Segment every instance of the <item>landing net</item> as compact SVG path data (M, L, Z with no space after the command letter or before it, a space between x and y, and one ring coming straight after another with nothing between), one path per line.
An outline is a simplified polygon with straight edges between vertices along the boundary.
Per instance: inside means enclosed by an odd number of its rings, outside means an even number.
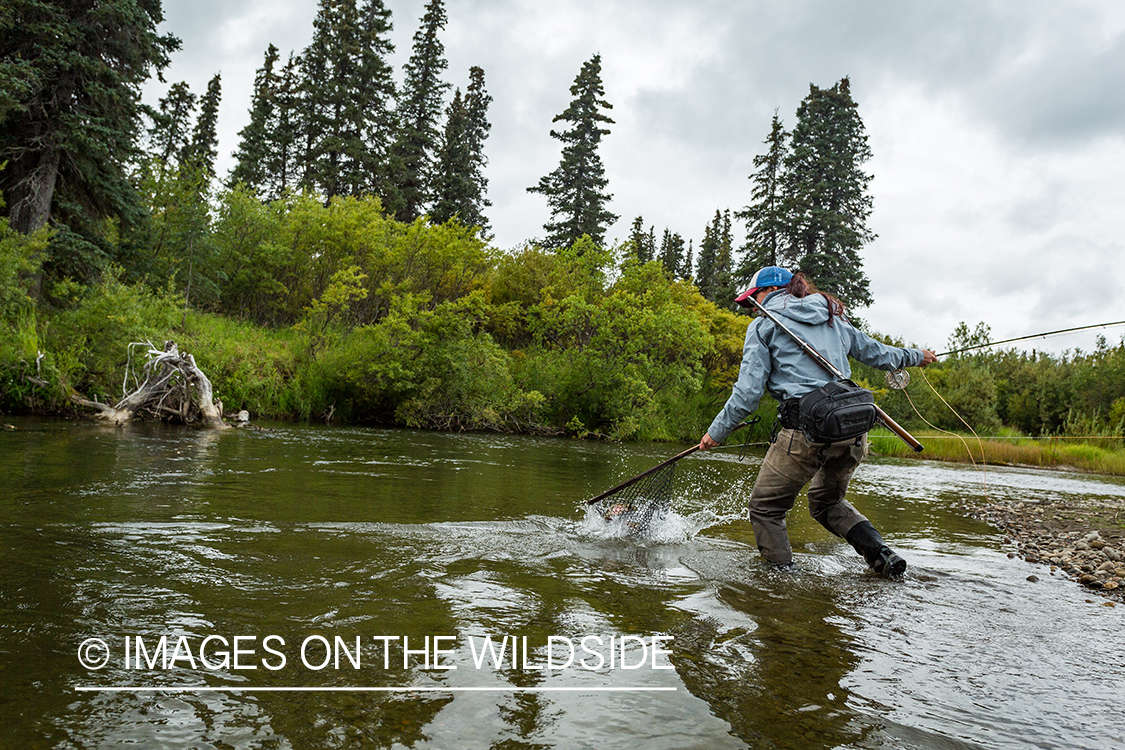
M647 536L652 526L659 523L668 513L672 505L675 463L669 463L633 483L612 492L591 505L590 509L600 515L607 524L618 525L629 536L638 535Z

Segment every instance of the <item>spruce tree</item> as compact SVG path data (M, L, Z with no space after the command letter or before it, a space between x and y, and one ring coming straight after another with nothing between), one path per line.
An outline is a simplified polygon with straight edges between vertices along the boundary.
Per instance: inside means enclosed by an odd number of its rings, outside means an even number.
M230 176L231 183L242 183L261 197L267 180L267 172L271 147L270 139L271 135L270 128L275 116L275 110L281 78L274 70L279 58L279 49L271 43L265 54L263 66L256 71L250 111L250 122L239 132L240 142L234 155L236 162Z
M754 157L753 161L756 171L749 178L753 183L751 198L753 202L735 215L747 222L747 231L743 263L738 270L739 279L745 283L762 267L779 264L786 243L788 223L782 193L782 182L786 153L786 142L789 136L775 110L771 126L771 131L764 142L767 147L766 153Z
M685 261L686 250L682 236L677 233L672 233L667 227L664 232L658 257L668 276L673 279L686 276L690 278L691 272L690 261Z
M191 128L191 116L195 106L195 97L184 83L174 84L154 115L154 126L150 130L150 141L155 150L148 161L141 163L136 175L141 194L147 203L151 232L143 252L130 259L129 268L135 275L174 284L184 293L185 309L202 298L212 300L217 296L217 288L211 275L216 247L210 233L212 183L217 152L217 119L222 79L216 74L209 83L207 92L200 100L199 114Z
M468 140L466 134L468 126L468 112L460 90L456 89L453 99L447 109L444 136L437 157L435 201L429 215L435 223L443 223L460 216L472 199L471 169Z
M153 124L148 129L148 139L151 156L158 161L160 170L173 165L173 157L178 159L189 143L191 124L196 109L196 96L191 91L186 82L178 82L171 86L167 95L159 100L158 107L155 111L148 111Z
M201 171L185 160L191 151L197 98L184 81L172 85L166 95L161 98L155 111L150 111L152 126L147 130L150 149L149 159L141 163L138 175L139 192L147 204L152 231L147 261L137 270L140 274L166 278L174 274L174 262L167 262L168 249L175 231L169 217L178 214L184 205L199 203Z
M127 172L139 155L140 86L153 70L168 65L168 54L179 47L179 39L156 32L163 18L159 2L152 0L106 0L80 3L44 2L37 0L5 0L0 28L0 161L8 163L0 177L11 228L27 234L51 222L71 230L57 234L52 242L50 266L75 275L91 272L116 246L105 237L105 217L119 218L122 234L144 225L145 211Z
M608 184L598 150L602 137L610 132L599 124L614 124L612 120L600 110L613 108L604 98L600 55L596 55L585 63L570 89L573 100L565 111L554 118L553 122L565 121L571 125L570 129L562 131L551 130L550 135L564 143L559 167L527 191L544 195L551 211L552 220L543 225L547 235L541 243L546 247L556 249L568 247L587 234L596 245L603 244L606 231L619 217L605 209L612 196L604 192Z
M329 198L338 195L359 195L378 189L377 179L385 172L385 143L392 119L388 106L395 90L385 58L394 48L387 38L391 30L390 13L380 0L370 0L358 8L355 0L321 0L314 26L313 39L301 57L299 120L296 137L302 151L302 183Z
M466 222L480 227L485 234L491 228L483 210L492 205L487 196L488 181L484 173L484 169L488 162L484 152L484 144L491 129L491 124L488 120L487 113L492 100L485 87L484 70L478 66L472 66L470 70L470 81L466 91L466 101L467 115L466 134L470 159L470 179L472 186L471 205L464 215Z
M710 299L723 309L730 309L734 307L734 302L737 292L734 274L733 240L731 218L731 213L729 209L723 212L721 225L718 237L718 250L714 269L712 286L714 296Z
M429 215L434 222L442 223L456 216L463 226L478 226L485 235L489 228L483 209L491 204L485 196L487 181L483 174L483 166L486 162L483 152L483 142L490 127L486 117L487 107L491 99L483 87L483 70L474 66L470 71L470 85L464 98L458 88L446 112L446 127L437 159L434 202Z
M803 271L823 290L834 294L849 306L870 305L869 280L862 270L861 249L877 236L865 224L872 211L872 199L867 189L872 177L861 169L872 156L857 106L851 96L849 79L845 77L829 90L810 85L810 92L800 105L782 180L782 190L791 244L782 259L793 268Z
M410 222L420 216L433 196L434 156L439 149L442 135L438 127L444 94L451 86L440 79L448 64L444 56L444 47L437 34L445 27L447 20L442 0L428 0L420 27L413 37L413 52L405 67L405 76L398 108L399 132L394 146L393 167L395 171L394 187L397 192L392 208L399 221Z
M708 300L714 301L717 284L716 277L716 271L721 230L721 216L719 211L717 210L713 221L705 227L704 237L701 243L696 275L696 283L701 295Z
M361 145L357 149L357 157L351 165L355 193L370 192L382 197L393 193L390 150L398 128L398 121L393 105L398 92L393 77L393 69L388 60L395 50L389 38L393 28L390 11L381 0L364 0L360 7L360 30L359 79L356 83L361 117L359 124Z
M653 260L656 254L654 235L654 227L650 227L649 233L645 231L643 227L644 221L642 216L637 216L632 223L628 243L625 249L626 257L640 263L644 263Z
M190 140L184 150L181 162L194 165L209 179L215 176L214 167L218 143L217 131L218 109L221 98L221 74L216 74L208 83L207 92L201 97L199 114Z
M313 22L313 37L300 56L295 132L298 145L300 170L299 183L304 190L322 189L331 197L324 183L333 158L329 153L329 144L325 142L334 112L339 108L332 101L336 94L332 79L332 30L336 22L338 0L319 0L317 15ZM331 189L335 189L335 180L331 180Z
M300 179L305 153L301 148L301 95L300 58L290 52L289 58L280 75L272 115L267 129L268 133L266 140L267 152L263 186L264 199L271 200L281 198L288 192L296 189Z
M303 55L302 86L302 122L305 145L304 184L322 193L326 199L347 193L344 173L353 127L356 116L352 103L351 87L357 78L355 53L358 34L358 12L354 0L320 0L312 41Z

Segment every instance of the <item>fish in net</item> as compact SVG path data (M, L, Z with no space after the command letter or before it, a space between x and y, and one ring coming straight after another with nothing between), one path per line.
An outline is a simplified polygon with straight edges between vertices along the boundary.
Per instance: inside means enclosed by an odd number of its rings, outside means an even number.
M669 513L672 504L675 463L667 463L631 483L613 490L590 503L591 510L599 515L607 524L618 525L630 536L636 535L644 536Z

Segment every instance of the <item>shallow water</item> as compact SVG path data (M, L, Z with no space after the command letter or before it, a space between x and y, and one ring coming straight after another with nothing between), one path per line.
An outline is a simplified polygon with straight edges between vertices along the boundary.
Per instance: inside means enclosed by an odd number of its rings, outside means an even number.
M650 539L620 538L581 511L581 501L679 451L677 446L603 444L565 440L288 425L216 435L151 425L118 430L77 423L6 419L18 429L0 431L0 550L0 747L428 748L875 748L1101 748L1125 746L1123 607L1112 608L1045 569L1006 557L1011 548L997 531L965 516L958 503L980 497L1043 500L1058 496L1122 497L1125 483L1117 479L1031 470L989 469L875 458L859 468L849 496L911 564L901 582L875 578L851 549L810 520L800 500L789 522L799 570L779 573L761 565L742 506L761 456L740 463L731 452L692 456L678 465L675 510ZM98 670L80 664L79 646L90 637L104 640L110 661ZM495 646L507 636L522 646L499 663L476 662L487 636ZM238 666L221 663L240 637ZM163 635L172 661L164 668L157 645ZM576 658L564 666L567 644L576 644Z

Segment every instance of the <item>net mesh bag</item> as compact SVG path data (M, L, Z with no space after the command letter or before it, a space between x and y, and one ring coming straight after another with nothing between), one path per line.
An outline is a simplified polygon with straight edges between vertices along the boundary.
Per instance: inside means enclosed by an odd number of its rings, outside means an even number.
M591 509L599 515L607 524L618 525L629 535L646 535L653 526L666 516L672 504L675 463L669 463L635 482L614 491L592 504Z

